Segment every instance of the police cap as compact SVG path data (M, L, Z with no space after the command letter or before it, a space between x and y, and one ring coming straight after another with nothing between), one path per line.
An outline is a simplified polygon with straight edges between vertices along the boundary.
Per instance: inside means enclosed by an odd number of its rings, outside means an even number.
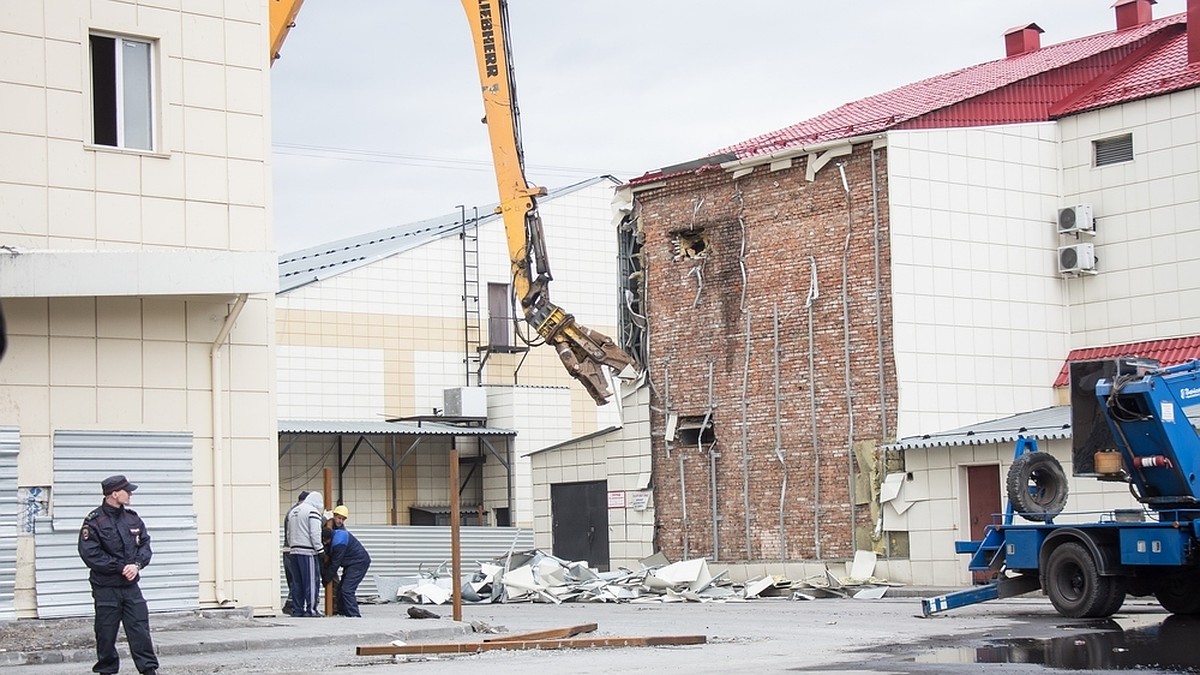
M124 475L115 475L104 479L101 483L102 489L105 496L120 490L124 490L132 493L137 489L137 485L129 482Z

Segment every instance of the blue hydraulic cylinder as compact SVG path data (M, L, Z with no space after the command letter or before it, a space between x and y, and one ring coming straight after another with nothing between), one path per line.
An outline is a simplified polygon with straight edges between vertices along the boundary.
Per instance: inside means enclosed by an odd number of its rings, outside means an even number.
M1194 424L1200 425L1200 361L1193 360L1186 363L1153 370L1141 376L1122 375L1110 380L1100 380L1095 390L1114 440L1123 455L1124 466L1143 501L1152 508L1159 510L1197 505L1200 494L1197 476L1200 472L1200 437Z

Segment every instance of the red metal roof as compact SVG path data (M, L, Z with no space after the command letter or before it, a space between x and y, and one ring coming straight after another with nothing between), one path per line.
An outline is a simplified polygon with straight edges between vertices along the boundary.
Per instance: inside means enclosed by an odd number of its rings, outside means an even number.
M1200 65L1188 63L1186 30L1173 30L1161 44L1154 45L1153 51L1105 81L1094 86L1069 105L1052 112L1055 117L1072 114L1125 102L1192 88L1200 86Z
M1076 39L1017 56L980 64L917 82L847 104L806 121L744 141L714 153L733 152L741 159L798 145L815 143L885 130L905 122L991 92L996 92L1015 83L1076 64L1106 52L1137 44L1161 30L1186 22L1186 13L1180 13L1125 31L1113 31ZM1035 116L1024 104L1026 100L1018 91L997 98L996 103L1009 104L998 118L1008 123L1048 120L1045 110ZM970 119L966 124L944 124L941 126L964 126L976 123Z
M975 65L855 101L794 125L734 144L710 154L727 162L731 157L743 159L772 153L794 147L875 133L894 128L944 128L1052 120L1052 106L1070 103L1071 108L1053 111L1057 116L1200 85L1200 67L1188 68L1185 50L1187 13L1180 13L1122 31L1111 31L1051 45L1025 54ZM684 170L651 172L630 182L636 184L708 167L702 162L693 162ZM1078 92L1092 88L1085 97Z
M1069 364L1074 361L1085 361L1130 356L1156 359L1164 366L1173 365L1200 358L1200 336L1187 337L1149 341L1102 347L1084 348L1072 350L1068 355L1053 386L1060 387L1069 385Z

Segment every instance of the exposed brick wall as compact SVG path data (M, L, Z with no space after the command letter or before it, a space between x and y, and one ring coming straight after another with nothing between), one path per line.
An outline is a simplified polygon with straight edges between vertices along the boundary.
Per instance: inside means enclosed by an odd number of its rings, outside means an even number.
M895 370L892 349L885 150L876 150L882 303L883 359L879 362L870 143L824 166L813 183L805 179L805 160L773 173L764 166L736 180L725 170L676 177L637 196L647 276L646 305L649 316L649 367L656 393L652 423L655 500L658 517L657 546L673 559L704 556L727 560L813 559L852 556L851 512L860 530L871 531L870 508L850 505L850 424L855 441L883 441L882 405L890 431L896 424ZM665 411L696 418L711 412L716 442L712 448L684 447L664 437ZM702 228L707 256L676 260L676 239L693 239ZM843 321L843 258L848 249L849 325ZM819 295L808 310L812 257L817 266ZM845 330L850 338L849 371L853 421L847 403ZM849 206L836 163L843 161L851 191ZM714 555L713 462L718 544ZM879 387L881 367L886 383L883 397ZM779 316L777 337L772 314ZM747 316L750 323L747 358Z

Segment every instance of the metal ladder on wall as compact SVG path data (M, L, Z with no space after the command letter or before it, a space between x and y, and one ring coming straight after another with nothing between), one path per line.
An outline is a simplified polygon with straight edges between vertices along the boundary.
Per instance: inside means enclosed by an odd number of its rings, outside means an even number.
M460 238L462 246L463 271L464 347L465 386L479 386L482 382L483 359L482 355L480 293L478 211L468 224L464 205L460 206L461 212L461 225Z

